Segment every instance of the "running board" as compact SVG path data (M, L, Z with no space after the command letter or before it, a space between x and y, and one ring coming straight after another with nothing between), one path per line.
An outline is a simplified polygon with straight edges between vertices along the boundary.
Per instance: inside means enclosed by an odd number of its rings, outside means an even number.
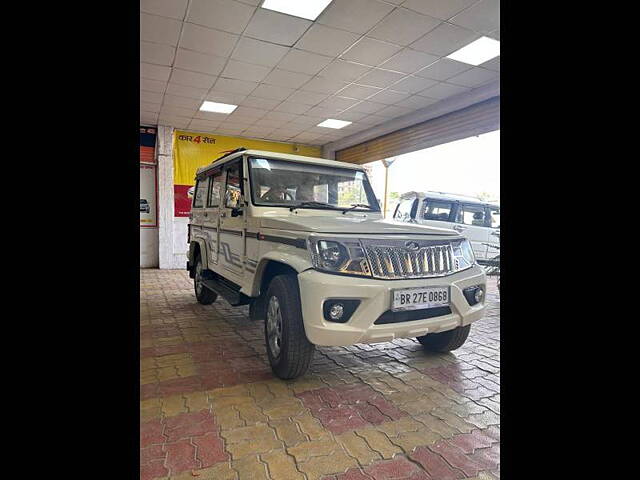
M247 305L250 301L249 297L248 297L237 290L218 280L209 278L205 278L201 280L205 287L211 290L224 298L230 305L234 306Z

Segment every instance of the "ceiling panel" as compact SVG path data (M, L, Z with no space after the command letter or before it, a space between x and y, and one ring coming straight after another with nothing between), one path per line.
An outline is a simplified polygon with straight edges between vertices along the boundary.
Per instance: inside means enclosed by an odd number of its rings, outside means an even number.
M296 48L312 52L329 56L336 56L343 52L359 39L359 35L318 24L314 24L309 29L296 44Z
M500 27L500 0L480 0L479 2L453 17L450 21L455 24L480 33L487 34Z
M405 48L386 61L381 64L381 68L407 73L413 73L437 61L440 57L415 50L409 48Z
M275 68L266 77L263 81L266 84L274 85L292 88L296 89L299 88L310 80L313 77L304 73L292 72Z
M206 132L321 145L435 104L441 100L499 80L500 57L476 67L444 58L448 54L484 34L498 39L500 34L498 0L333 0L315 22L261 8L261 0L141 0L140 89L140 121L164 124ZM230 115L198 110L204 100L238 105ZM353 123L342 129L331 129L316 126L328 118L343 119Z
M405 77L405 74L379 69L372 69L358 80L358 84L383 88L387 87Z
M378 65L387 60L393 55L403 48L400 46L370 38L364 37L359 41L345 53L341 57L344 59L372 66Z
M222 77L256 82L260 82L268 75L271 70L271 67L262 66L230 59L221 74Z
M466 64L445 58L443 58L416 72L415 75L437 80L445 80L451 77L469 69L472 68L471 65Z
M410 48L441 56L446 56L476 39L482 36L472 31L455 25L447 23L441 23L439 26L412 44Z
M452 77L447 80L448 83L469 87L477 87L497 79L499 76L498 72L488 70L478 67L474 67L462 73Z
M233 33L243 30L247 25L256 8L252 6L245 5L234 0L191 0L187 21L196 24Z
M231 57L237 60L255 64L273 67L288 53L289 49L286 47L253 39L252 38L242 37L239 41Z
M375 0L334 0L316 20L318 23L341 29L360 34L363 34L372 28L394 9L394 7L385 3Z
M408 45L439 25L441 20L404 9L399 8L395 10L381 21L376 27L367 34L369 37L390 42L404 46Z
M175 52L176 48L173 46L147 42L141 41L140 44L140 61L153 64L171 66L175 57Z
M304 73L310 75L315 75L332 61L332 57L318 54L297 49L291 49L282 59L279 63L277 68L293 72Z
M142 13L140 15L140 39L144 41L175 46L177 45L182 23L178 20Z
M212 29L189 23L185 23L183 29L180 46L187 49L197 51L201 53L226 57L230 55L237 39L237 35Z
M270 10L258 8L243 34L253 38L278 44L288 46L292 46L302 36L312 23L311 21L295 17Z
M184 19L185 14L188 2L188 0L140 0L140 8L141 12L144 12L165 17L168 17L180 20Z
M216 79L216 77L200 73L174 68L170 78L170 82L181 85L199 88L208 89L212 86Z
M178 48L174 63L175 68L209 74L212 75L218 75L222 70L228 58L223 57L208 55L193 51Z
M423 0L406 0L402 3L402 7L407 8L420 13L444 20L446 20L477 2L479 0L431 0L427 1Z

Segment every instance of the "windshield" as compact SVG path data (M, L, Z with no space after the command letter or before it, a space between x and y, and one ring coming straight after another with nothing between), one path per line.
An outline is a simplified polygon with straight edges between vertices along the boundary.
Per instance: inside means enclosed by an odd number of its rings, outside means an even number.
M287 206L301 205L301 208L327 208L344 209L356 204L362 204L353 210L380 211L378 203L366 176L362 171L352 169L263 158L252 157L249 161L252 190L252 200L255 205ZM313 202L307 205L302 202Z

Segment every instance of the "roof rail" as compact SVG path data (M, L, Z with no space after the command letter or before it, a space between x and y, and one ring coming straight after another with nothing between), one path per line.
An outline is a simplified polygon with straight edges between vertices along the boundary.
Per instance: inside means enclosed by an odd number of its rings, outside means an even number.
M211 162L214 163L226 157L235 153L247 150L245 147L240 147L235 149L219 152L225 154Z

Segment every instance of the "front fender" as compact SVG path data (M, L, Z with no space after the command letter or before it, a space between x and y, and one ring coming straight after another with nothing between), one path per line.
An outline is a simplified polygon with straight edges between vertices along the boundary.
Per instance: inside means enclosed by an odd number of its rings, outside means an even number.
M256 272L254 276L249 295L253 297L258 296L260 292L260 288L263 274L268 264L273 261L292 267L298 274L314 267L309 259L301 255L283 251L273 250L275 251L270 251L261 257L256 268Z

